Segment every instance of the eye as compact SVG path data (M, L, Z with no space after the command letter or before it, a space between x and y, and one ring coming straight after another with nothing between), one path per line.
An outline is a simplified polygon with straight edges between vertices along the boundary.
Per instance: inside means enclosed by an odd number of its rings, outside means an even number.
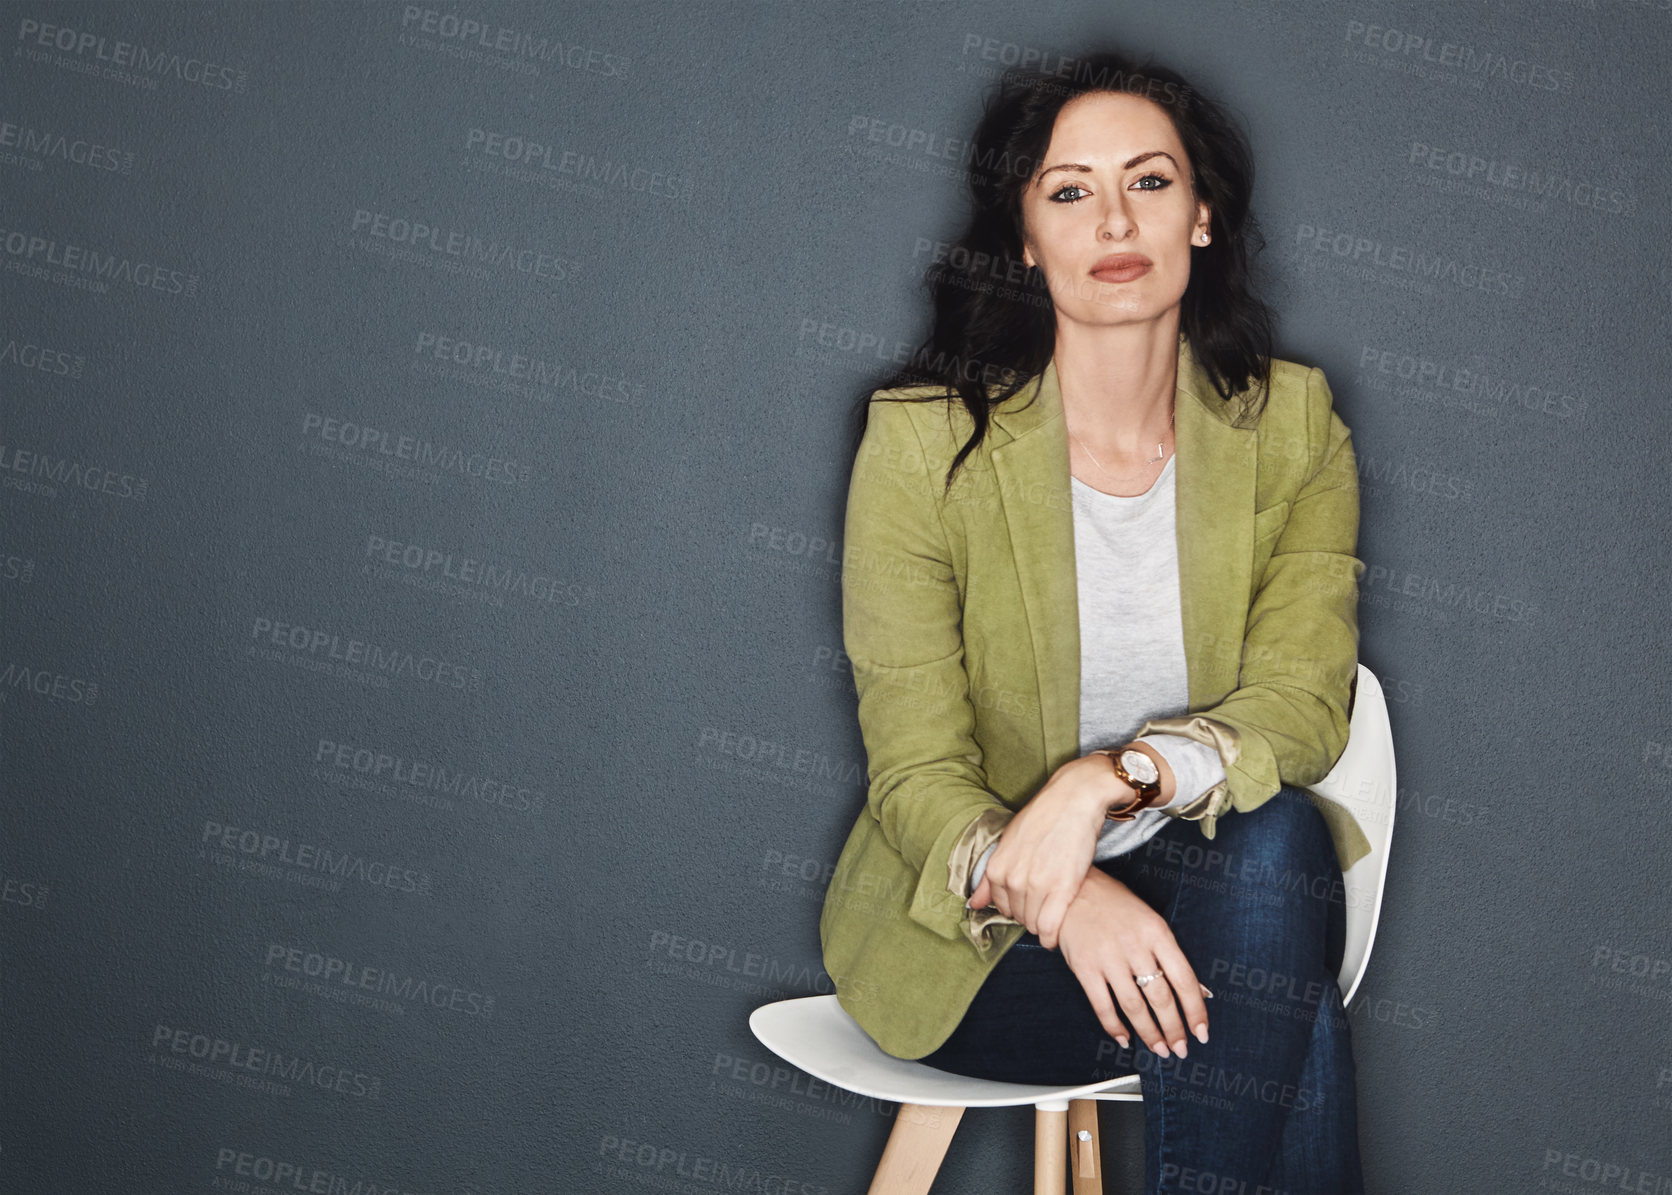
M1140 186L1139 189L1154 191L1158 191L1172 185L1172 180L1157 172L1151 172L1141 177L1137 184L1141 184L1153 180L1159 185L1147 187Z
M1066 204L1076 203L1088 193L1077 184L1068 184L1053 193L1050 197L1051 201ZM1071 198L1064 198L1065 193L1072 191L1081 193Z

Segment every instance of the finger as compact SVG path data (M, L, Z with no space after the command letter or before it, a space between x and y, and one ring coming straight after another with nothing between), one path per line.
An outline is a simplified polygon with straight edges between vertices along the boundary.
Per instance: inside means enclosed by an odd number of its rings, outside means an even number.
M1036 921L1031 919L1026 901L1027 895L1026 889L1021 887L997 886L994 890L994 902L1004 915L1021 924L1027 932L1037 934Z
M1119 1017L1111 993L1109 977L1102 973L1093 974L1089 979L1076 972L1076 977L1080 982L1097 1017L1104 1030L1124 1049L1130 1046L1127 1028Z
M1023 925L1029 933L1038 934L1037 904L1030 904L1031 891L1024 877L1009 892L1012 910L1008 915Z
M1069 906L1076 897L1083 875L1070 883L1057 883L1055 887L1036 889L1037 917L1040 927L1036 932L1042 944L1049 949L1057 949L1061 930Z
M969 907L976 909L985 908L992 903L991 894L991 885L984 874L982 880L972 892L968 902Z
M1157 951L1159 965L1164 971L1181 1010L1181 1014L1199 1042L1205 1043L1208 1039L1208 1017L1205 1003L1202 997L1203 988L1182 951L1175 944L1170 949L1164 946Z
M1154 1014L1166 1041L1174 1053L1181 1057L1187 1056L1188 1052L1184 1023L1164 969L1158 962L1142 973L1157 976L1140 988Z
M1042 946L1053 951L1058 948L1058 938L1066 909L1066 903L1061 901L1053 894L1043 902L1039 918L1040 928L1037 935Z
M1119 968L1113 978L1112 985L1119 1007L1136 1035L1156 1054L1163 1057L1171 1056L1171 1052L1153 1018L1148 1002L1135 982L1130 966Z
M1009 888L1001 881L993 881L990 870L982 882L989 885L989 903L1007 917L1016 918L1013 909L1013 902Z

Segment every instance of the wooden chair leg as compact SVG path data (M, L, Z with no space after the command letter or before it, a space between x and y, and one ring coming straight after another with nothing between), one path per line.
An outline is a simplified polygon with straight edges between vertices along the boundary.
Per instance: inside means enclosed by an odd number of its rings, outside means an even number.
M1097 1101L1090 1099L1071 1100L1068 1114L1069 1158L1073 1195L1105 1195L1102 1179Z
M965 1110L961 1107L951 1107L902 1104L897 1109L895 1123L869 1189L869 1195L926 1195L943 1161L953 1135Z
M1068 1109L1066 1101L1052 1101L1062 1106L1036 1105L1035 1160L1035 1195L1064 1195L1067 1172L1067 1139Z

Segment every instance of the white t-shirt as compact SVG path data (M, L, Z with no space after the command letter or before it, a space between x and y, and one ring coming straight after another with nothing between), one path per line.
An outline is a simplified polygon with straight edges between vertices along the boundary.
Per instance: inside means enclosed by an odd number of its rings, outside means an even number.
M1146 719L1188 714L1188 678L1183 634L1175 518L1175 456L1170 457L1148 492L1130 497L1107 494L1071 477L1081 653L1079 753L1126 744ZM1212 747L1181 736L1154 733L1137 740L1152 745L1168 761L1177 782L1173 806L1186 805L1225 777L1221 758ZM1102 860L1133 851L1165 825L1169 816L1152 807L1141 811L1129 822L1106 821L1100 833L1093 858ZM978 861L971 886L978 884L995 842Z

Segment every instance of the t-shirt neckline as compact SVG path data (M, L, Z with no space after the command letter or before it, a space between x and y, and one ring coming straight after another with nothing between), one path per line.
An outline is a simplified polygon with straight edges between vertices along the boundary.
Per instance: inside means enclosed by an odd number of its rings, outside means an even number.
M1071 482L1086 492L1100 499L1106 499L1114 503L1124 503L1131 504L1140 502L1154 495L1161 487L1176 458L1176 452L1169 455L1166 463L1148 490L1136 495L1115 495L1102 491L1071 474Z

